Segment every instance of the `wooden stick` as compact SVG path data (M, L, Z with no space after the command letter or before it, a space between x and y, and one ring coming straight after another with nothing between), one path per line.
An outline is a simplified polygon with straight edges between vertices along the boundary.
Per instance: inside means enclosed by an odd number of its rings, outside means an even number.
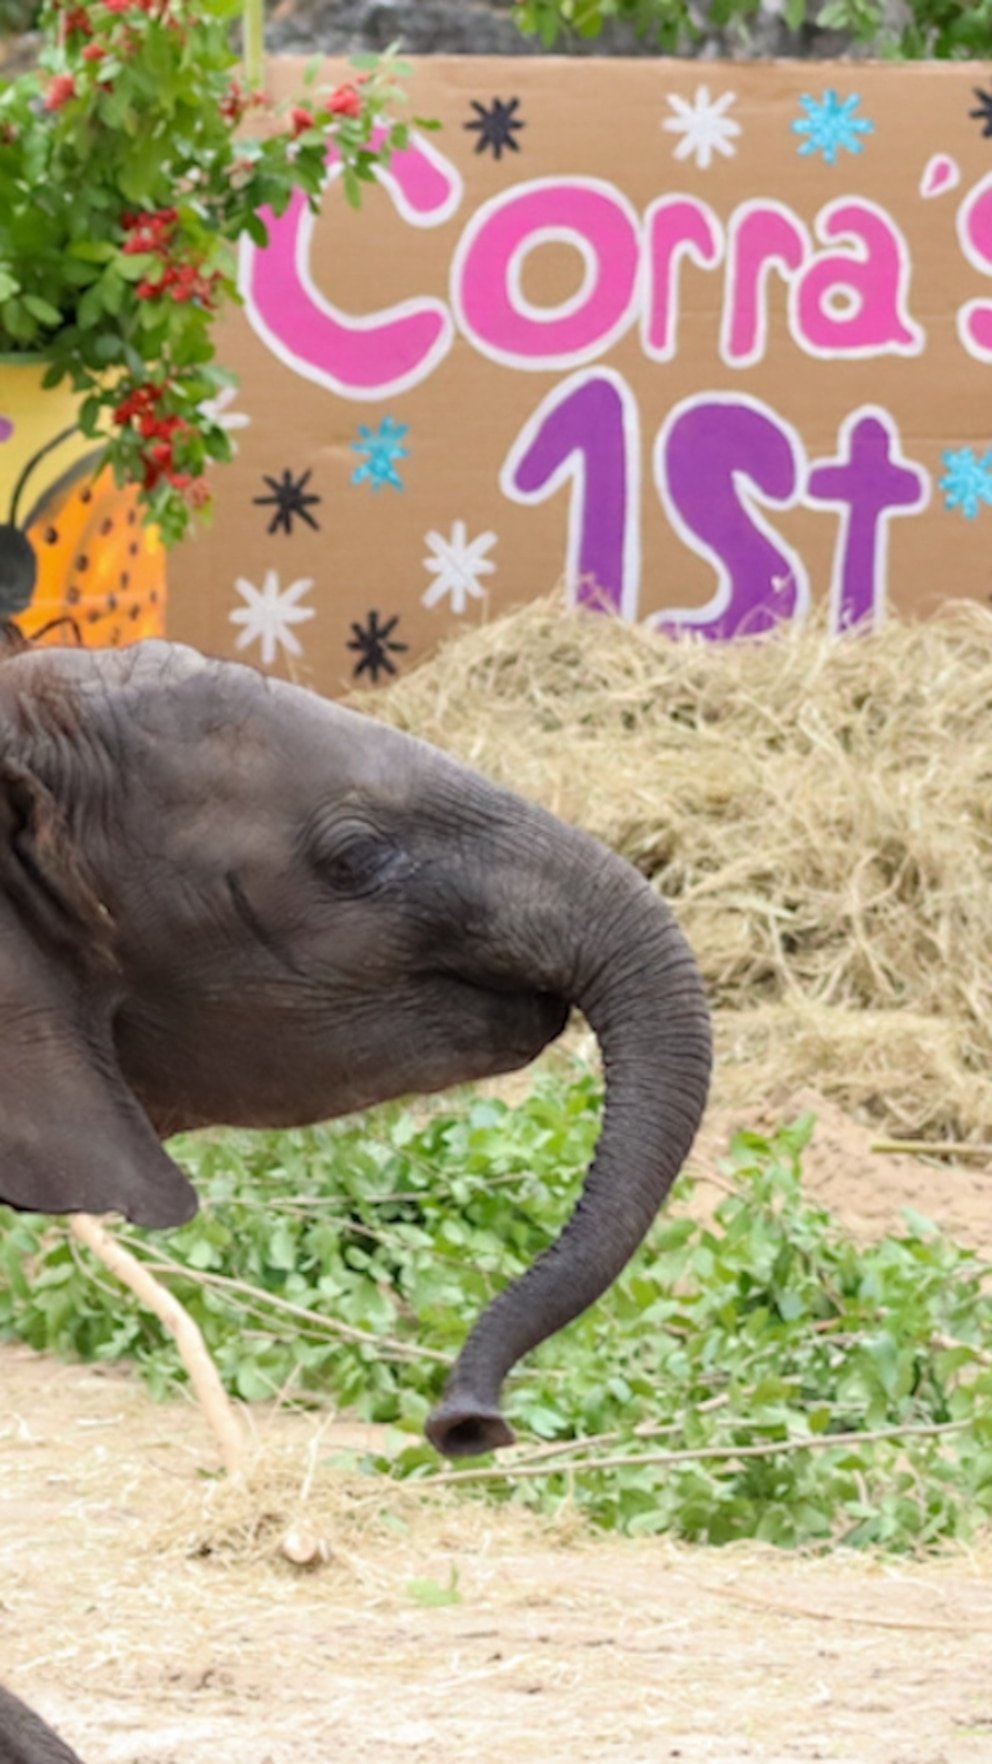
M931 1339L931 1345L938 1350L953 1351L963 1350L982 1365L992 1367L992 1353L977 1346L943 1334L935 1334Z
M880 1154L967 1158L977 1157L988 1160L992 1157L992 1144L986 1143L944 1141L934 1142L923 1140L899 1140L893 1139L874 1142L869 1146L872 1153Z
M233 1477L240 1471L243 1455L243 1439L235 1414L198 1326L183 1305L150 1273L146 1267L114 1238L93 1215L79 1213L69 1216L68 1223L71 1231L163 1324L173 1337L207 1422L217 1441L225 1471Z
M812 1451L912 1437L941 1437L965 1431L975 1425L972 1418L933 1424L907 1424L901 1427L818 1435L747 1445L724 1445L655 1452L622 1454L516 1466L512 1465L436 1473L418 1478L415 1486L421 1489L461 1483L474 1483L498 1480L520 1480L585 1471L600 1471L604 1469L676 1464L703 1461L763 1458L802 1451ZM577 1450L585 1443L576 1441Z

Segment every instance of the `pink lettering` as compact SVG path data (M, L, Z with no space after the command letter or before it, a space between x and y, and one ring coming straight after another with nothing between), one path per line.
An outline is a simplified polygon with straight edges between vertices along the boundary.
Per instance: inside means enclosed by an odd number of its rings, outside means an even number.
M985 276L992 275L992 173L988 173L972 190L961 205L957 218L958 237L964 254L973 267ZM992 360L992 304L989 300L975 299L965 304L958 312L958 331L962 344L970 356L982 361Z
M282 217L264 209L261 214L270 239L264 248L248 243L242 246L239 280L249 321L274 355L297 374L352 400L380 399L423 381L450 349L455 334L451 316L444 302L428 298L409 300L364 317L349 317L329 301L314 284L309 263L315 219L302 193L296 192ZM380 174L406 224L432 227L448 219L461 201L463 184L455 168L428 143L415 136L409 147L394 156L389 170ZM328 183L339 174L332 158L328 167Z
M928 160L920 181L919 192L924 199L934 199L953 189L960 183L961 173L959 164L952 156L942 153L937 153Z
M790 280L811 257L811 243L805 226L789 208L775 201L755 201L740 204L732 217L729 230L728 265L720 348L721 358L730 366L743 367L752 365L764 358L767 345L769 317L768 279L773 267Z
M700 268L711 269L719 265L723 252L723 234L718 220L709 205L694 197L674 194L652 203L646 214L648 287L642 339L645 353L654 360L670 360L676 355L679 312L679 278L682 261L688 257Z
M845 249L821 254L804 271L792 290L792 321L795 338L809 353L823 357L861 358L889 353L912 356L923 352L925 335L910 316L907 305L911 264L907 242L893 219L868 199L843 198L827 205L817 217L816 230L823 241L847 241Z
M451 300L461 328L479 351L499 363L525 369L568 368L590 362L616 342L635 319L639 289L639 233L636 213L621 192L608 182L580 177L543 179L521 184L485 203L470 220L456 250L451 273ZM521 284L522 265L528 254L549 241L573 245L584 259L585 275L580 293L555 308L539 308L524 299Z

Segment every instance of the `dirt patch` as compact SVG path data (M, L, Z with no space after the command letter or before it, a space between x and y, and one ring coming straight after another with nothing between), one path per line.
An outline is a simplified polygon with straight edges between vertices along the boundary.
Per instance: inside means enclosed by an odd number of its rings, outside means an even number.
M750 1108L718 1106L710 1111L689 1165L702 1178L691 1211L708 1210L720 1192L712 1181L725 1157L732 1133L745 1128L765 1134L809 1111L816 1116L816 1127L802 1160L804 1188L832 1211L855 1236L866 1241L904 1228L904 1210L910 1208L930 1220L947 1235L992 1260L992 1157L982 1156L954 1161L888 1154L875 1149L882 1142L879 1133L849 1118L837 1105L810 1088L783 1093L772 1102Z
M118 1369L64 1367L15 1346L0 1349L5 1404L0 1429L0 1664L4 1678L61 1728L89 1764L320 1764L336 1759L386 1764L570 1758L580 1764L808 1764L986 1764L992 1750L992 1550L919 1565L843 1556L812 1560L760 1550L697 1551L656 1540L592 1540L566 1508L553 1525L519 1512L389 1489L319 1466L320 1477L340 1476L340 1509L329 1566L302 1574L275 1558L191 1557L182 1542L211 1506L210 1447L189 1404L154 1407L132 1376ZM256 1422L266 1451L297 1455L301 1482L311 1469L314 1417L262 1412ZM320 1450L361 1435L331 1426ZM454 1588L456 1604L424 1604Z

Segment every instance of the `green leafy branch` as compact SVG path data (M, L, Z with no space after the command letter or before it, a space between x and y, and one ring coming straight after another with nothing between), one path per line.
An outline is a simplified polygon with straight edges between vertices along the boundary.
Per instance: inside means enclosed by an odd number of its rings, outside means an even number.
M511 1453L467 1471L443 1471L420 1432L471 1318L551 1241L577 1197L600 1126L601 1096L596 1081L544 1080L520 1108L470 1099L419 1122L399 1106L319 1130L263 1135L202 1135L175 1144L205 1203L199 1217L167 1241L128 1229L120 1238L175 1293L196 1321L228 1391L250 1402L293 1391L300 1401L328 1400L398 1429L397 1450L362 1460L370 1474L464 1487L466 1498L513 1499L547 1511L568 1498L596 1525L636 1533L663 1531L712 1542L755 1536L784 1545L840 1541L904 1550L969 1536L992 1512L992 1269L909 1211L902 1234L864 1246L802 1191L801 1164L810 1120L765 1137L738 1135L716 1178L716 1210L697 1219L682 1209L694 1185L685 1177L642 1250L602 1301L512 1373L507 1406L522 1443ZM124 1294L93 1280L86 1254L51 1220L0 1214L0 1332L67 1355L135 1361L155 1395L164 1395L185 1378L175 1346L161 1325Z

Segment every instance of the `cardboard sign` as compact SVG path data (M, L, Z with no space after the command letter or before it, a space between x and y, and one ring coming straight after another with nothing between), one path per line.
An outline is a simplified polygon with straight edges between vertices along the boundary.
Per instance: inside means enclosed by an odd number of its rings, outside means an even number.
M439 133L419 133L354 215L330 171L322 213L315 222L300 200L241 261L245 308L226 326L223 357L242 379L226 410L239 458L218 473L214 530L180 549L170 568L170 634L336 692L407 669L444 634L546 592L565 576L573 600L601 600L625 617L726 639L764 630L824 602L837 630L882 617L887 603L922 614L949 595L989 598L992 586L992 81L971 65L730 64L726 63L430 59L415 66L411 111L441 120ZM277 92L297 89L304 64L292 60L270 70Z

